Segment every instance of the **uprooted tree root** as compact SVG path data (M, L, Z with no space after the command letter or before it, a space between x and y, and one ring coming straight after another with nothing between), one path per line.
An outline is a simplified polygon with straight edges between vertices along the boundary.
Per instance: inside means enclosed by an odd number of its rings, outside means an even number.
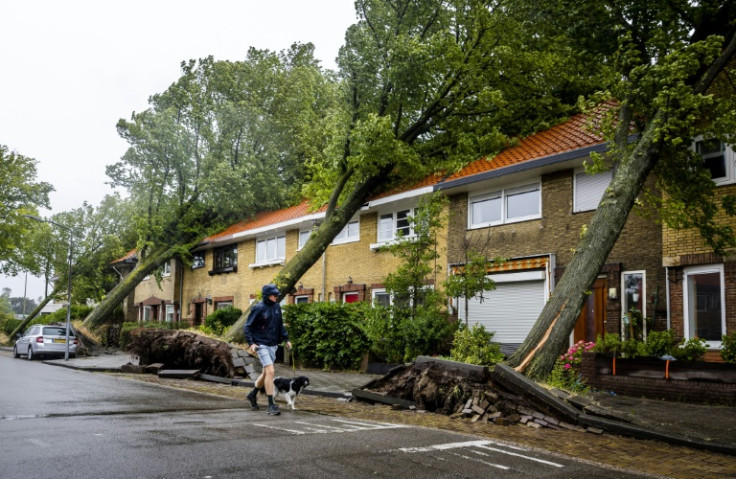
M140 364L162 363L168 369L197 369L204 373L225 377L234 377L234 368L229 346L226 342L220 341L188 331L139 328L130 332L131 340L126 349L130 353L138 356Z

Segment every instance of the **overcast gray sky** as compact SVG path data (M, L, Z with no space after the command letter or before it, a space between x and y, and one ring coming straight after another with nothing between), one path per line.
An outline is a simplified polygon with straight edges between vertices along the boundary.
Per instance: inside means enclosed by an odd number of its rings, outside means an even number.
M0 142L11 150L38 161L38 180L50 182L56 190L51 194L51 210L39 212L43 216L80 207L84 201L96 206L104 196L112 191L106 183L105 166L118 160L128 145L117 135L115 126L119 118L129 118L132 112L145 110L149 96L164 90L180 76L180 62L212 55L217 60L241 60L249 47L281 51L295 42L312 42L316 47L316 54L326 68L336 68L334 62L348 26L356 21L353 0L211 0L207 2L188 0L129 0L125 2L90 0L4 0L0 5ZM24 277L0 277L0 288L12 288L11 296L23 296ZM43 294L43 280L28 276L28 297L36 299Z

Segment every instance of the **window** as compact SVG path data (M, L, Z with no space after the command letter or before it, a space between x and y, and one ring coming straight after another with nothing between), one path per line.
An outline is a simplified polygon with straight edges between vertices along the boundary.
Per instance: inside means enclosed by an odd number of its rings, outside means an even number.
M347 292L343 294L343 303L354 303L359 301L359 293L355 292Z
M191 267L192 269L196 269L201 268L205 266L205 261L204 252L196 252L198 253L193 253L192 261L192 265Z
M285 259L285 235L258 240L256 243L256 265L279 263Z
M709 347L720 347L722 336L727 333L725 326L725 311L723 287L723 265L708 265L688 268L684 270L683 293L683 302L685 322L685 337L690 339L695 337L705 339Z
M628 319L631 314L632 309L639 311L644 321L642 325L639 325L643 334L645 334L646 320L646 304L645 271L627 271L622 274L622 290L623 294L622 301L622 313L624 317L622 322L623 332L623 338L630 339L632 335L632 330L629 326Z
M153 308L150 306L144 306L143 309L143 320L146 321L150 321L154 319L153 316Z
M304 246L308 240L311 235L311 230L301 230L300 232L299 230L298 245L298 250L301 250Z
M355 220L349 222L338 235L336 235L332 243L333 244L338 244L352 242L359 240L359 220Z
M470 198L469 203L469 222L470 228L477 228L541 218L541 188L539 183L510 189Z
M168 262L164 263L161 268L162 268L162 276L170 276L171 274L171 263L169 260Z
M214 249L213 252L213 272L217 273L222 272L231 272L237 271L237 245L234 244Z
M710 171L711 177L716 184L730 183L736 181L736 176L734 172L734 164L733 151L725 146L722 142L716 139L700 140L695 142L694 149L701 157L706 168Z
M585 172L583 168L575 172L573 189L574 201L573 211L577 212L595 210L597 207L606 189L609 185L612 179L612 172L611 170L591 175Z
M215 310L221 310L219 309L229 308L233 307L233 302L231 301L217 301L219 302L215 302Z
M309 296L303 295L305 296L296 296L294 299L294 303L297 304L305 304L309 302Z
M392 213L388 213L380 215L378 225L378 241L383 242L390 241L399 237L409 237L414 235L412 220L415 211L412 208Z
M175 306L172 304L168 304L166 305L165 316L166 314L165 320L168 322L173 322L175 319Z
M389 307L392 303L392 299L390 294L384 289L374 289L372 292L372 302L374 307Z

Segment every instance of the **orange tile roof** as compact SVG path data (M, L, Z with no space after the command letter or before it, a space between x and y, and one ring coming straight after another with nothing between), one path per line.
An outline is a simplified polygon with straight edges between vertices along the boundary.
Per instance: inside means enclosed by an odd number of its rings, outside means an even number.
M396 187L370 199L374 200L460 178L467 177L490 170L499 169L503 167L603 143L604 139L592 129L590 125L599 123L605 113L613 107L616 103L610 102L602 105L590 113L581 113L558 125L520 140L518 144L507 149L490 159L482 158L467 165L460 171L449 176L442 173L432 174L413 184ZM304 199L300 204L279 210L258 213L253 220L243 220L218 233L204 239L203 243L217 242L238 233L277 224L312 214L309 201ZM316 211L325 211L325 206Z
M123 256L110 262L109 264L115 264L124 262L127 260L134 258L137 254L137 249L132 249L134 250L131 250Z
M297 205L279 210L259 212L252 220L243 220L236 223L218 233L205 238L203 242L212 242L246 231L277 224L287 221L297 219L314 213L316 212L310 211L310 204L307 199ZM317 211L324 211L324 207Z
M599 124L604 114L613 107L613 103L606 103L590 113L582 113L574 116L568 120L549 129L532 135L520 140L518 144L504 150L492 158L481 158L467 165L459 171L449 176L443 181L449 181L529 161L600 144L604 142L604 138L595 131L593 125Z

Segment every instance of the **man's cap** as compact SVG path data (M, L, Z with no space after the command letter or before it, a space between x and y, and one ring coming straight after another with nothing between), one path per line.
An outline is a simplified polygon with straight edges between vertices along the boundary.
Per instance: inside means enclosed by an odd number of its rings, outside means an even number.
M280 295L280 291L279 290L275 284L267 284L263 286L262 291L262 296L265 298L271 295L275 295L279 296Z

